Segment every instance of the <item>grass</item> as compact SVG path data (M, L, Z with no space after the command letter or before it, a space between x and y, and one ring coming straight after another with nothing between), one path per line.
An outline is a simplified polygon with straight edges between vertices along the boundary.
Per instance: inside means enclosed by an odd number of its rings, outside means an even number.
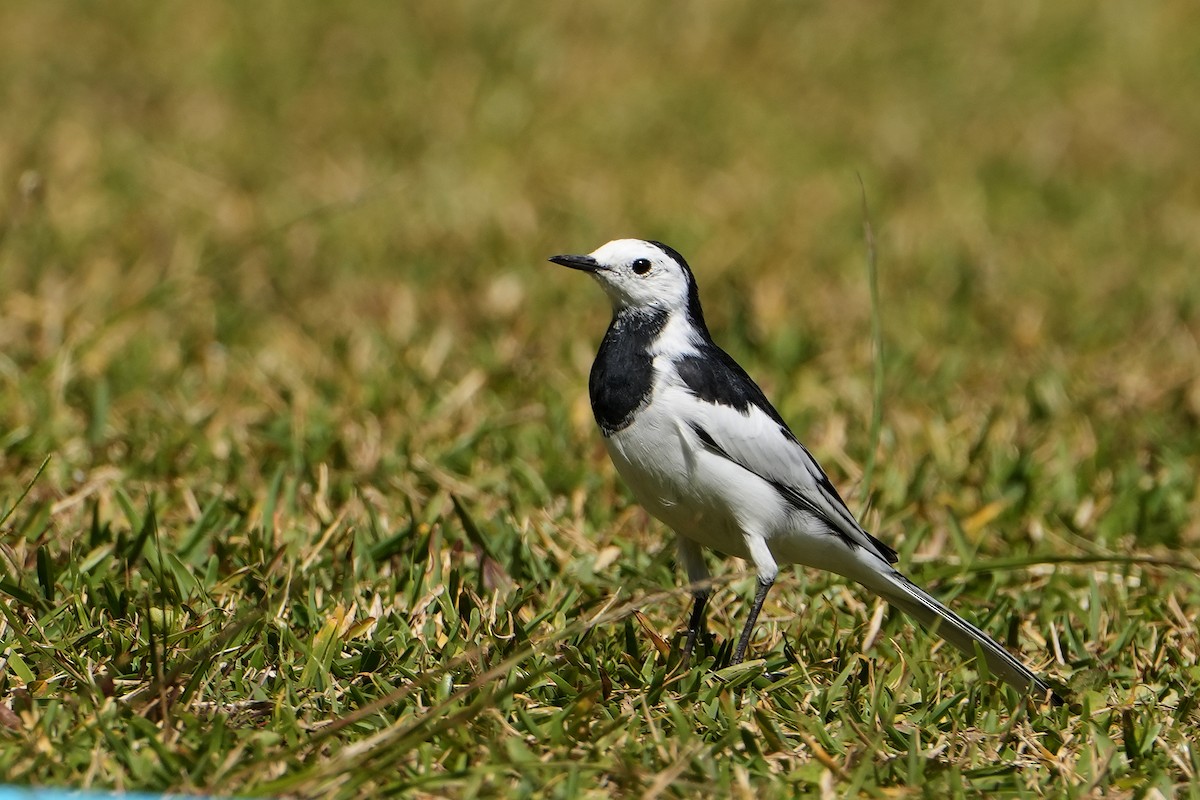
M23 4L0 13L0 665L0 775L17 784L294 796L452 795L639 796L1196 796L1196 780L1200 405L1197 60L1187 3L848 6L841 4L494 5L459 0L435 6ZM719 562L708 656L685 670L672 655L688 606L668 534L635 506L608 464L586 404L586 372L608 314L596 287L543 261L629 234L667 240L692 259L716 336L752 373L911 573L1073 692L1075 709L1037 710L858 589L828 575L788 570L768 600L753 649L762 660L724 671L714 656L737 633L753 580L738 562ZM877 264L883 389L878 443L870 431L876 385L868 261ZM875 243L868 259L862 190Z

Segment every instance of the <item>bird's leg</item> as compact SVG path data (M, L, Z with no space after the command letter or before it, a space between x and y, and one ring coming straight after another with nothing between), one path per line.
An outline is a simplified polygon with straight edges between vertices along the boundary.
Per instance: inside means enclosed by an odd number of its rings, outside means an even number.
M748 536L746 541L750 557L757 569L757 587L754 601L732 660L732 664L740 664L743 660L756 622L767 595L778 572L778 567L764 539L757 536Z
M769 590L773 584L773 578L765 579L761 575L757 581L757 589L751 609L732 660L732 664L740 664L743 660L756 622Z
M692 587L694 602L688 625L687 636L683 653L683 664L688 663L696 643L701 637L704 631L707 600L710 594L710 590L706 582L710 576L700 545L680 535L678 542L680 558Z
M704 631L706 606L709 596L709 590L693 592L694 602L688 625L687 636L683 652L683 662L685 666L690 662L690 658L697 641Z

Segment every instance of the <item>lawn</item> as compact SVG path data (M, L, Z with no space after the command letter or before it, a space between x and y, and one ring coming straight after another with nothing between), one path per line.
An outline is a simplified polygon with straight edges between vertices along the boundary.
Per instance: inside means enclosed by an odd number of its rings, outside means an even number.
M1191 3L882 4L712 0L647 4L146 3L8 3L0 12L0 777L12 784L258 796L840 797L849 796L1197 797L1200 583L1200 58ZM1072 695L1070 708L1039 708L859 588L831 575L786 568L768 600L746 666L726 670L718 658L743 623L754 580L741 561L711 557L719 578L704 654L686 668L676 654L689 603L670 534L636 506L610 466L587 404L587 372L610 311L593 283L544 259L629 235L667 241L691 259L715 338L755 376L870 529L899 550L906 573L982 626Z

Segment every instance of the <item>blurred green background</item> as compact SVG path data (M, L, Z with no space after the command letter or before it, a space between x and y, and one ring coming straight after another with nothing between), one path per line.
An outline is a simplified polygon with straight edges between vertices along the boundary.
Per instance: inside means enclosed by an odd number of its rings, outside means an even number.
M1190 706L1165 723L1141 702L1194 686L1200 390L1200 56L1192 3L668 2L648 4L448 2L433 4L38 2L0 6L0 502L7 669L0 684L15 715L3 734L0 765L18 781L257 792L283 774L299 794L367 791L319 773L306 734L448 659L410 617L427 586L407 583L437 561L456 597L492 563L524 592L518 605L554 607L568 622L620 592L645 593L677 586L668 535L634 509L606 461L586 403L586 371L609 314L599 290L544 259L628 236L665 240L690 258L715 336L760 382L877 532L936 580L977 558L1023 558L1016 570L958 585L987 609L996 594L1040 631L1078 626L1052 671L1107 710L1061 721L1053 758L953 738L985 721L934 715L956 758L897 753L862 772L850 727L823 740L853 786L920 785L925 761L956 792L997 761L1011 768L991 789L1038 786L1028 764L1111 789L1178 786L1195 773ZM716 734L677 724L683 754L668 755L635 731L625 758L601 747L584 755L528 732L518 715L574 707L578 697L526 701L516 691L487 696L507 722L448 743L430 734L431 756L392 755L393 789L595 792L816 789L822 767L789 728L771 753L729 755L742 729L770 742L753 715ZM871 607L848 605L838 581L808 576L807 591L779 591L764 651L797 634L804 661L816 660L848 619L865 627ZM237 654L278 670L251 690L230 667L219 680L187 658L200 647L233 645L216 630L247 608L277 608ZM878 472L863 485L873 400L864 198L877 249L885 376ZM175 658L190 687L174 722L105 699L162 686ZM213 713L240 731L239 702L275 704L252 724L273 736L198 744L179 731L210 730ZM521 729L535 761L572 760L566 784L481 744ZM100 731L127 714L157 721L124 750ZM339 628L345 646L319 658L320 633L347 608L371 629ZM157 643L147 604L182 609L178 630ZM682 620L683 598L646 610L664 636ZM717 635L736 629L743 581L724 600ZM893 616L886 629L918 654L929 645ZM47 756L38 737L76 742L76 756ZM355 695L346 675L398 673ZM1072 557L1125 565L1109 568L1045 568ZM328 740L322 759L387 716ZM634 627L602 631L615 659ZM564 683L595 687L598 672L581 667ZM89 698L49 714L65 689ZM797 620L814 589L826 604ZM475 753L466 773L446 753ZM472 619L458 600L440 613ZM287 763L267 776L254 763Z

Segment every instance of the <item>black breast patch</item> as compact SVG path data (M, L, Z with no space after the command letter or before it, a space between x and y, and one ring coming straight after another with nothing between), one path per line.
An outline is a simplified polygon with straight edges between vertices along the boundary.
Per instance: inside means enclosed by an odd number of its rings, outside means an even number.
M637 412L649 401L653 385L653 359L648 349L668 321L666 312L637 312L626 310L616 315L609 326L592 367L589 379L589 394L594 416L603 434L607 437L623 429L632 423Z

